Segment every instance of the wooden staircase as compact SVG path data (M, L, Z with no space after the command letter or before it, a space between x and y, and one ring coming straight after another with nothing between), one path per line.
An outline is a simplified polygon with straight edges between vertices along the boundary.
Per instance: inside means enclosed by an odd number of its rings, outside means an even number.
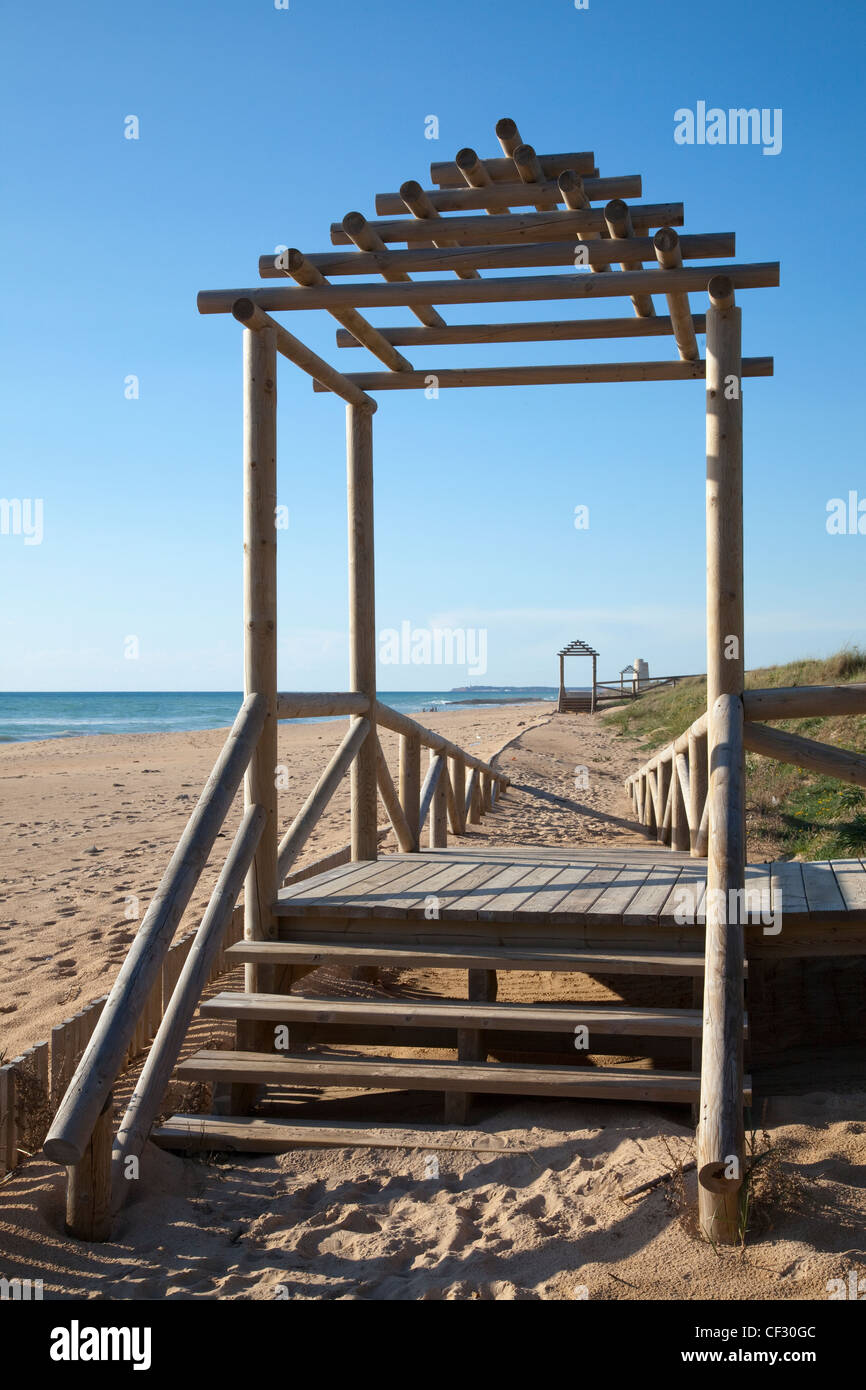
M705 963L700 950L684 950L664 940L654 949L582 948L542 943L532 947L493 943L434 944L395 940L390 932L371 942L376 920L366 920L364 942L239 942L225 953L239 963L312 969L323 966L467 970L470 999L352 999L227 991L201 1003L201 1016L238 1025L238 1050L203 1050L179 1063L174 1074L179 1082L211 1083L222 1097L256 1097L256 1115L178 1114L152 1132L153 1141L167 1148L278 1152L304 1145L382 1143L394 1131L376 1115L376 1097L370 1096L370 1133L339 1120L335 1126L266 1114L287 1094L336 1088L363 1091L440 1092L445 1098L444 1125L466 1123L474 1096L524 1096L697 1105L700 1090L699 1051L702 1023L699 1007L639 1007L624 1003L508 1003L495 1000L499 971L572 972L606 977L684 978L699 989ZM289 1051L250 1051L240 1044L256 1025L271 1039L282 1024L289 1030ZM691 1060L681 1068L648 1064L653 1052L664 1052L684 1040ZM390 1056L388 1048L453 1049L436 1060ZM576 1034L586 1028L587 1045L580 1047ZM598 1061L606 1053L616 1062Z

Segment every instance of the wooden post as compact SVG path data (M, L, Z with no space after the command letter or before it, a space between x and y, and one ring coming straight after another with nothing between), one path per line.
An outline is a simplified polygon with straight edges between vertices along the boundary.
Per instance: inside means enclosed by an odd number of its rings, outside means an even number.
M268 701L264 723L244 779L244 809L261 804L267 819L245 883L244 903L245 917L244 935L246 940L265 940L276 936L276 921L272 910L277 892L277 727L276 518L276 340L272 327L243 332L244 390L244 695L261 694ZM272 991L272 972L249 964L245 965L246 989Z
M361 692L370 699L369 719L375 720L376 673L372 434L372 411L365 407L347 405L347 487L349 555L350 683L352 691ZM375 726L360 748L351 769L351 839L353 860L376 860L378 850L377 827L377 759Z
M492 803L491 790L492 779L488 773L482 773L481 780L481 808L483 813L490 811Z
M487 969L469 969L468 974L468 997L471 1002L495 1003L497 998L497 971ZM458 1060L467 1064L487 1061L487 1049L483 1030L474 1029L458 1029ZM446 1124L463 1125L468 1124L473 1099L471 1093L445 1092L444 1120Z
M402 734L400 738L399 773L399 792L402 808L413 839L413 850L417 851L420 847L419 816L421 779L420 774L420 738L414 734Z
M744 1164L743 1103L743 928L738 910L745 881L745 777L742 692L744 687L742 473L741 321L729 277L717 276L710 281L706 357L707 482L707 631L709 794L709 850L707 874L706 954L700 1114L698 1133L699 1223L708 1238L717 1243L733 1244L739 1236L739 1196Z
M564 667L564 656L561 652L559 655L559 689L558 712L562 712L564 708L565 692Z
M685 793L681 779L682 775L681 771L686 765L685 754L675 754L672 760L671 774L672 778L672 805L671 846L673 850L684 852L690 848L690 840ZM691 789L689 784L689 794Z
M465 774L465 764L461 758L451 758L449 766L457 824L452 824L452 832L457 835L465 835L466 821L465 801L466 797Z
M447 760L431 750L430 755L431 766L437 758L441 758L442 768L435 790L430 814L429 829L429 844L431 849L447 847L447 785L448 767Z
M736 1244L740 1235L740 1193L744 1172L743 1071L743 959L744 949L743 900L745 847L744 836L743 708L740 696L721 695L710 714L710 840L707 876L706 933L700 1112L697 1139L699 1225L703 1233L716 1244Z
M697 735L690 729L688 737L688 742L690 801L689 813L690 833L690 852L692 857L703 857L700 851L699 840L700 825L708 792L708 744L706 735Z
M113 1093L109 1092L81 1160L67 1169L66 1216L66 1228L68 1233L77 1239L102 1242L109 1240L111 1233L111 1172Z
M597 672L597 658L593 654L592 661L592 684L591 707L591 713L595 714L596 706Z

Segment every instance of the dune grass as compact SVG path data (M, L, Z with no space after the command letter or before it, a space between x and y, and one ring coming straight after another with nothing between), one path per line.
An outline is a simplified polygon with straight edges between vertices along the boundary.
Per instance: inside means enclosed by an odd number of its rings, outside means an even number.
M773 857L817 859L855 857L866 854L866 790L753 754L747 754L747 823L750 859ZM635 741L635 766L684 731L705 710L706 680L691 679L661 690L603 716L606 723L618 729L620 736ZM826 659L811 658L748 672L746 688L866 682L866 650L850 646ZM866 755L866 715L805 718L774 722L772 726Z

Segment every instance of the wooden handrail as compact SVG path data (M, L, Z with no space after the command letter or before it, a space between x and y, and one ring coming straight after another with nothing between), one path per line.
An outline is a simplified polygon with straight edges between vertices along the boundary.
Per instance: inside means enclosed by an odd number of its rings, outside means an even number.
M750 722L745 726L744 743L747 750L779 761L797 766L859 786L866 787L866 757L850 750L832 746L784 731L770 728L760 723Z
M161 1104L174 1066L232 914L246 874L264 829L267 814L260 805L251 805L245 813L212 893L206 910L115 1138L113 1157L115 1210L120 1207L131 1185L124 1180L124 1163L129 1156L141 1153Z
M284 692L277 695L277 720L286 720L303 718L366 714L370 707L370 699L361 692Z
M460 760L467 766L488 774L506 785L510 784L507 776L489 764L475 757L445 737L429 729L407 716L376 700L374 713L376 723L400 734L417 736L424 745L435 751Z
M745 721L786 719L866 713L866 684L844 684L846 685L785 687L746 690L743 696Z
M224 746L166 870L122 966L88 1046L81 1059L42 1147L50 1161L68 1166L79 1163L124 1060L140 1016L156 980L168 948L236 794L265 721L268 703L262 694L251 694L243 703Z

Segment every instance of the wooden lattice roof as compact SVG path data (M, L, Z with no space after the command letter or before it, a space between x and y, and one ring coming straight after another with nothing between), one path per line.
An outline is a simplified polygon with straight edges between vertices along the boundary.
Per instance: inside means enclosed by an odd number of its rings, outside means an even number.
M598 657L599 653L586 643L579 639L575 639L558 653L559 656L573 656L571 655Z
M779 263L734 263L735 233L677 233L686 220L682 202L643 202L640 175L601 177L592 151L539 155L523 140L514 121L506 118L495 126L502 154L482 160L472 148L461 148L454 161L433 162L429 190L412 180L375 198L376 219L351 211L329 228L334 251L304 254L297 247L259 257L260 278L295 283L201 292L197 301L201 313L229 313L251 328L273 327L279 351L314 376L314 389L332 391L352 403L376 406L368 391L428 388L432 375L439 387L694 379L706 376L696 337L705 330L705 314L692 312L689 294L708 292L713 302L728 308L736 290L779 285ZM398 349L473 344L628 338L673 338L676 357L659 360L418 369ZM564 317L539 321L448 324L436 305L565 301L574 304L613 297L630 299L629 317ZM341 373L269 317L272 311L325 310L338 322L338 349L366 348L386 370ZM418 326L372 325L367 310L409 308L419 321ZM743 357L742 376L772 376L772 357ZM445 278L413 280L413 274L431 272ZM554 273L506 274L516 268ZM352 277L382 276L376 283ZM661 296L667 313L657 312Z

